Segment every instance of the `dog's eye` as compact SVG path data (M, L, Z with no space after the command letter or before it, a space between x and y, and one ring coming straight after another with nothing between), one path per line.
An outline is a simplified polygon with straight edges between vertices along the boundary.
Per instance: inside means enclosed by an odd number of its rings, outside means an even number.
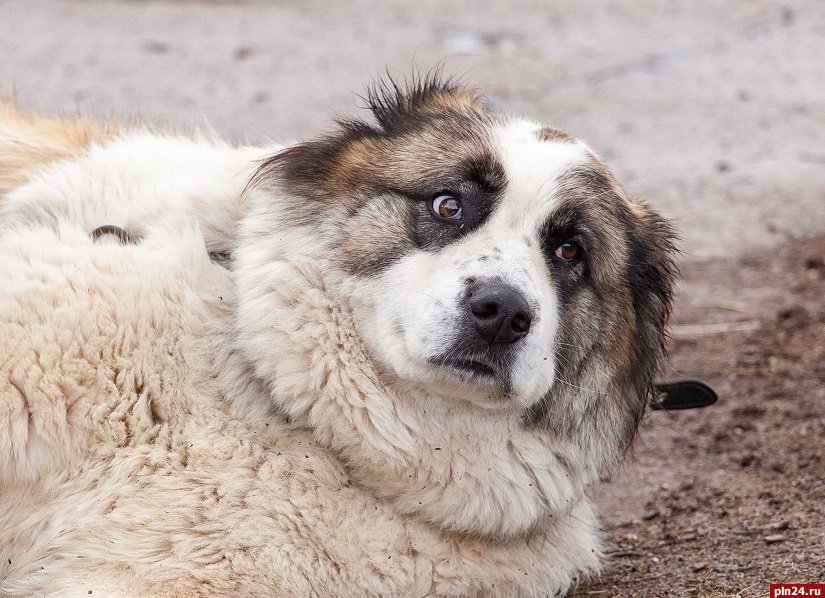
M440 219L451 221L460 221L462 218L462 203L460 199L450 194L443 193L436 196L429 203L430 210L434 215Z
M582 251L581 246L574 242L569 241L560 245L554 252L554 256L561 261L566 262L571 262L581 257Z

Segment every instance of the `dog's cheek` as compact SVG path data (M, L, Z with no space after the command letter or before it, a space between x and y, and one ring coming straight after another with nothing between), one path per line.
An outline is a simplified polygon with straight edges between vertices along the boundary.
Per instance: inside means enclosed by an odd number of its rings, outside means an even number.
M393 302L399 321L403 322L404 337L408 353L413 357L423 362L442 355L454 342L463 321L459 306L459 300L464 291L463 278L456 273L452 260L443 251L435 252L420 251L401 260L387 272L386 283L387 295Z
M455 312L454 307L457 284L454 276L450 281L439 275L439 253L415 250L395 260L382 270L374 270L370 276L352 276L349 302L352 309L357 332L374 358L401 377L415 379L429 375L431 368L430 359L442 353L455 331Z
M605 328L603 320L603 306L597 299L589 285L560 291L561 299L559 308L560 332L555 343L556 358L559 363L559 376L562 382L579 386L581 381L579 380L586 366L596 359L605 359L605 349L610 345L605 340Z

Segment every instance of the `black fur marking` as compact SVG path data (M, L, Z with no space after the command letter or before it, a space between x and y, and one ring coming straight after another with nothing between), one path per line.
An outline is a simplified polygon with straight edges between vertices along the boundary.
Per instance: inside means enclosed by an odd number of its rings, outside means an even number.
M506 185L506 175L503 167L497 159L490 153L483 153L471 157L465 160L460 167L463 179L469 181L475 185L481 192L491 196L498 195L503 191Z
M654 393L654 377L666 353L667 329L673 298L673 284L678 272L673 259L676 249L674 244L675 232L669 223L651 211L642 219L635 217L629 209L620 212L620 217L632 232L629 236L630 258L626 267L626 275L629 283L636 315L636 328L640 341L634 365L641 376L636 377L637 390L647 404Z
M90 234L91 240L96 240L105 235L111 235L118 239L121 244L135 244L135 239L129 233L122 228L114 225L103 225L93 230Z
M445 223L434 218L429 212L427 205L440 191L423 194L406 194L411 200L409 207L414 225L412 232L412 238L417 247L424 249L436 249L441 248L482 226L499 205L504 184L503 168L491 157L483 157L469 160L473 166L464 165L461 178L445 183L443 189L456 195L462 202L463 217L460 223Z

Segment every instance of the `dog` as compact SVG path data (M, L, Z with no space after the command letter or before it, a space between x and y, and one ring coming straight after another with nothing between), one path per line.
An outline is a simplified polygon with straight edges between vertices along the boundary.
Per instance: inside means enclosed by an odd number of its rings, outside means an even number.
M474 91L434 75L407 82L379 81L366 96L373 120L342 120L329 136L284 147L235 147L214 137L159 134L140 126L28 116L5 104L0 122L0 448L0 594L11 596L361 596L557 596L598 571L601 557L598 526L587 490L620 465L651 399L654 377L663 357L675 272L673 228L645 203L629 198L592 149L558 129L494 111Z

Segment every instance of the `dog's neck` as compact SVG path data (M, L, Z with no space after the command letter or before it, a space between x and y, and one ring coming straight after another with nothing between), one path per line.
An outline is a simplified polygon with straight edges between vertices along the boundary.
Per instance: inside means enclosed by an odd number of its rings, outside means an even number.
M527 533L548 518L560 516L576 504L597 474L581 460L581 450L541 429L525 426L515 409L489 410L459 401L446 400L406 382L395 381L377 369L354 328L347 298L338 294L344 275L327 257L331 248L319 247L319 231L278 225L279 213L269 204L251 202L234 255L238 292L236 343L257 375L267 386L271 401L295 423L311 429L318 442L339 456L355 482L391 503L402 513L412 515L448 531L504 539Z

